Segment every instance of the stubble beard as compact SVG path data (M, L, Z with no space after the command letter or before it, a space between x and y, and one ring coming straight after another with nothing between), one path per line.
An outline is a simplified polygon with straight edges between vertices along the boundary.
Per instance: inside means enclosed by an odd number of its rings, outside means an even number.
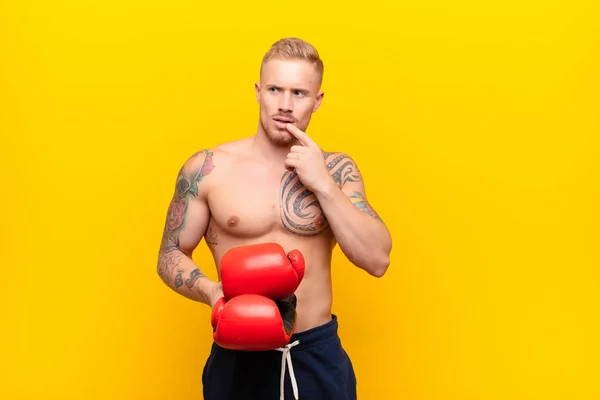
M276 146L281 147L288 146L293 143L294 137L286 129L280 130L275 127L271 127L263 121L261 121L262 128L270 142Z

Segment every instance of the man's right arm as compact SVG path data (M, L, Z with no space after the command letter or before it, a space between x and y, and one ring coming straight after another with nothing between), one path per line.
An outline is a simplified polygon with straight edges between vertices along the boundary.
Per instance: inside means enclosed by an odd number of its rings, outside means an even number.
M222 294L222 289L220 283L215 282L206 277L192 259L193 252L200 242L206 230L210 217L210 213L206 199L206 192L204 180L208 178L214 168L212 151L203 150L196 153L187 160L181 168L177 177L174 194L171 200L168 210L158 257L157 271L163 282L176 292L192 300L201 302L212 307Z

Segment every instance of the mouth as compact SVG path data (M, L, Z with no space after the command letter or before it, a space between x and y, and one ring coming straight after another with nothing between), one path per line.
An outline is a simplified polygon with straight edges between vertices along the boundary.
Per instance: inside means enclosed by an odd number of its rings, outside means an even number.
M286 126L288 123L293 124L295 121L293 119L282 117L273 117L272 119L274 122L275 127L279 130L284 131L286 131Z
M294 123L294 120L290 118L280 117L273 117L272 119L277 122L284 123L282 124L290 123Z

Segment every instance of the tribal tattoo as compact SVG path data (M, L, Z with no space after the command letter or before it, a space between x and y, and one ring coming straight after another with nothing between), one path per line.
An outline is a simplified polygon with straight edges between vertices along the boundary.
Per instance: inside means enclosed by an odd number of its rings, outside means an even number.
M288 171L282 176L281 189L281 218L284 228L294 234L300 236L314 236L324 231L329 228L329 224L321 207L315 195L303 185L296 173Z
M290 232L299 236L315 236L328 229L330 225L315 195L302 184L295 172L287 172L283 175L281 187L281 219L284 227ZM347 182L359 182L362 178L360 172L351 158L343 153L324 152L323 156L329 173L340 188Z
M349 156L338 153L326 153L326 160L328 169L331 175L338 184L342 187L349 182L359 182L362 178L361 174L356 164ZM349 196L350 200L357 208L380 221L382 220L368 202L363 194L357 191L353 191Z
M204 159L199 167L191 171L184 166L180 170L177 177L175 191L168 209L166 221L159 253L158 268L160 277L165 281L169 281L171 272L181 261L183 254L179 249L180 240L179 239L180 230L185 225L189 201L191 201L198 196L198 185L205 176L210 174L215 167L213 160L213 153L207 150L200 150L190 157L186 164L191 165L197 164L195 158L204 156ZM182 286L183 282L181 275L182 271L178 271L178 274L174 278L174 283L176 287ZM192 274L188 279L192 279Z
M324 153L328 171L336 183L341 187L348 182L359 182L362 178L359 169L350 157L341 153Z
M281 219L284 227L290 232L299 236L313 236L321 233L330 227L329 223L315 195L301 183L295 172L288 172L283 175L281 187ZM356 164L348 155L341 153L323 152L325 162L330 175L340 188L351 182L358 182L362 181L362 176ZM362 193L355 191L349 197L352 203L360 210L380 221L382 220L370 205Z

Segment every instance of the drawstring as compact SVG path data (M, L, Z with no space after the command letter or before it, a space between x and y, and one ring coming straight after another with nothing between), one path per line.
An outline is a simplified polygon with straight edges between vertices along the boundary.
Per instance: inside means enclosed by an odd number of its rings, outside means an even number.
M286 366L286 360L289 367L289 371L295 400L299 399L298 393L298 389L293 369L290 352L291 348L299 344L298 339L292 343L286 345L286 347L275 349L282 352L282 364L281 368L280 389L280 400L284 400L284 382Z

